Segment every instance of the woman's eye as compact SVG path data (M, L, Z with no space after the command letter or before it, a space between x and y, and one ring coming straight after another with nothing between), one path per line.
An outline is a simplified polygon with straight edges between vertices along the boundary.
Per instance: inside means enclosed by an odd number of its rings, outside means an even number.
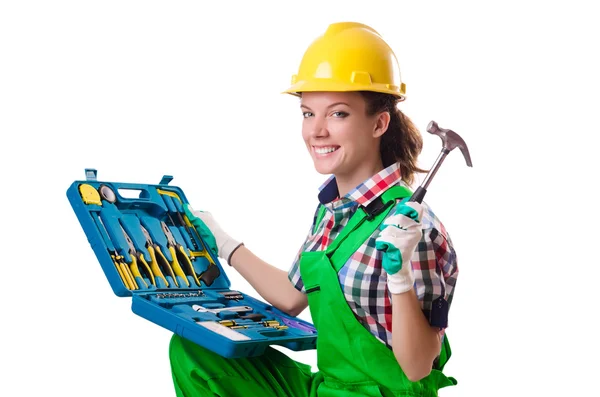
M338 117L342 118L348 116L348 113L340 111L336 112L332 113L332 114L334 117Z
M303 112L302 114L304 118L307 118L312 116L313 114L310 112Z

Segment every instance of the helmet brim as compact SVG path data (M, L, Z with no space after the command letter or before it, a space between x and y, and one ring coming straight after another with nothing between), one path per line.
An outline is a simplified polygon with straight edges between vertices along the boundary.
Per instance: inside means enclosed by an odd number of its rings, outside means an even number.
M383 93L392 95L396 97L401 101L405 100L406 96L399 88L391 87L386 84L364 84L337 82L328 79L316 79L309 81L306 80L297 82L281 93L284 94L289 94L300 97L303 92L347 92L366 91Z

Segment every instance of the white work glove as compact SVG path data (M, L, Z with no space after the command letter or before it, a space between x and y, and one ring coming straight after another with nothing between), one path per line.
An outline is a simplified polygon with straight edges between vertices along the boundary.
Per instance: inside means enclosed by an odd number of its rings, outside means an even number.
M231 255L237 248L243 244L233 238L222 229L210 212L200 211L196 211L188 204L184 206L184 208L186 214L192 224L212 251L216 255L226 260L230 264Z
M414 287L414 279L412 267L410 261L415 251L416 247L422 236L422 229L420 221L422 214L422 205L416 202L406 202L398 205L396 209L395 214L387 218L380 227L381 231L376 241L376 248L383 251L382 260L382 264L383 268L388 275L388 289L393 294L400 294L408 291Z

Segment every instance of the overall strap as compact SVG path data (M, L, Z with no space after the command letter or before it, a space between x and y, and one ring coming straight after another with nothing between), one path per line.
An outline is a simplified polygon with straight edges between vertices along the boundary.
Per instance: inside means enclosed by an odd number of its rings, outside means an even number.
M332 242L327 250L327 253L336 271L340 269L352 255L380 225L392 209L397 199L402 199L410 196L412 193L409 189L400 185L391 187L387 190L379 197L374 200L366 207L361 206L351 218L338 237Z
M313 232L311 233L315 234L319 225L323 218L326 212L326 208L325 206L321 204L319 207L319 211L314 225L313 228Z

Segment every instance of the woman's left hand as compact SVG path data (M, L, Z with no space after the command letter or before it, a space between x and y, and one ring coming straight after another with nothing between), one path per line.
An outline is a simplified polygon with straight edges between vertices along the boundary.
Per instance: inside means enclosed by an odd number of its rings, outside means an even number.
M422 236L422 227L420 222L422 214L422 205L416 202L406 202L398 205L394 214L386 219L380 228L381 232L376 241L376 248L383 251L382 264L385 271L388 275L388 288L392 294L398 294L406 292L413 288L414 284L414 278L410 260L414 253L417 245Z

